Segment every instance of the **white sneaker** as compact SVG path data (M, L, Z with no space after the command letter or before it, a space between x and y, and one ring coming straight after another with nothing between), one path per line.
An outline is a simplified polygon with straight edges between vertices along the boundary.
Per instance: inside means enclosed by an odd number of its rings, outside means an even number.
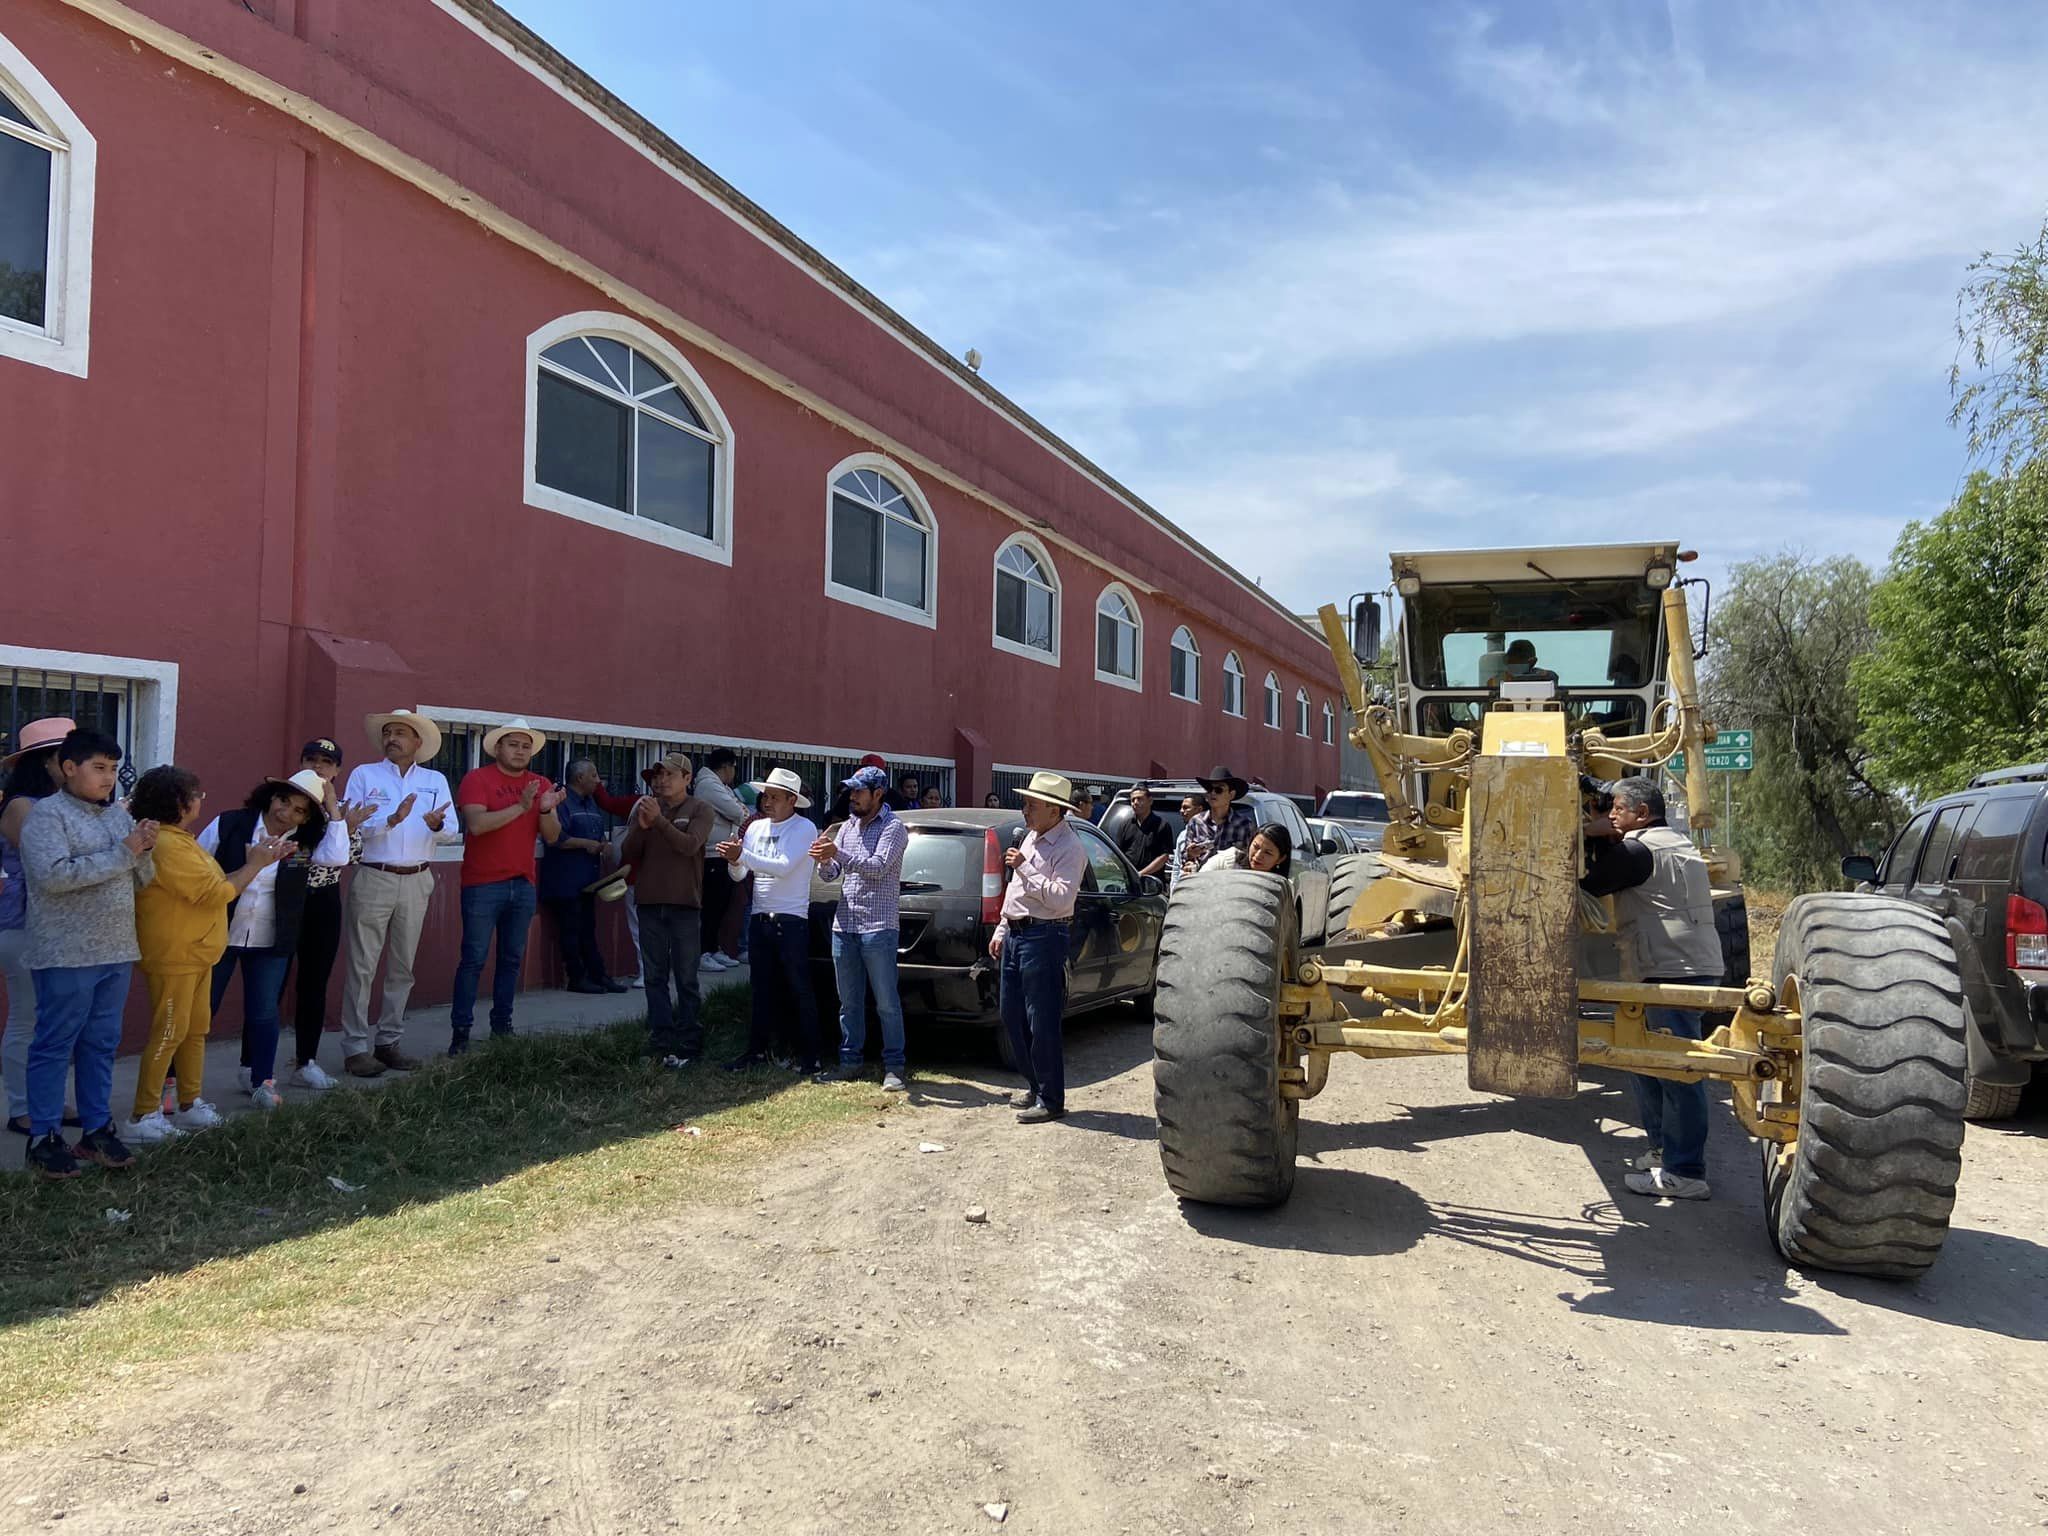
M720 952L710 952L700 958L700 969L705 971L722 972L732 967L733 963Z
M276 1110L282 1107L284 1102L281 1095L276 1088L273 1080L266 1080L256 1086L252 1092L252 1098L257 1108L267 1112Z
M181 1133L163 1114L160 1109L125 1124L120 1132L121 1140L142 1144L153 1144L176 1138Z
M249 1095L253 1089L253 1069L245 1065L238 1067L238 1082L241 1092Z
M645 985L644 976L636 974L629 979L629 986L633 989L644 989Z
M1628 1174L1623 1182L1631 1192L1655 1198L1675 1200L1706 1200L1711 1198L1710 1186L1706 1180L1668 1173L1660 1166L1644 1172Z
M292 1075L292 1081L295 1085L321 1091L327 1090L336 1086L336 1081L322 1069L316 1061L309 1061L298 1067Z
M897 1093L907 1092L907 1084L901 1076L894 1072L886 1072L881 1085L884 1092Z
M1662 1157L1661 1149L1653 1147L1627 1160L1626 1165L1631 1171L1646 1172L1653 1168L1661 1167Z
M176 1112L173 1123L179 1131L196 1131L214 1128L224 1123L224 1118L203 1098L194 1101L192 1105Z

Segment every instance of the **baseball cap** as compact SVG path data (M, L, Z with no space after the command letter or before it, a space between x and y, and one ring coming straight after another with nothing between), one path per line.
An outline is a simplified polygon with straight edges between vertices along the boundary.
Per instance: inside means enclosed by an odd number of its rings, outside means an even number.
M886 770L887 766L886 760L878 753L867 753L860 760L861 767L869 767L881 770Z
M299 754L301 761L311 757L320 756L325 757L339 764L344 761L341 751L334 740L323 737L310 739L303 745Z
M888 785L888 778L884 769L871 765L859 768L855 773L842 781L842 787L850 789L856 788L869 790L886 789Z

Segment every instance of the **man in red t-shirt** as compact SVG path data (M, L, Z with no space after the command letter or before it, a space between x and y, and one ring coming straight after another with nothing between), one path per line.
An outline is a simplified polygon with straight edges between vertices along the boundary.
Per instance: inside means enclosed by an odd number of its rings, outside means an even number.
M520 718L485 733L482 747L491 761L464 776L455 795L465 833L461 896L462 948L453 988L450 1056L467 1051L475 1003L485 958L495 935L496 957L490 1025L492 1037L509 1036L518 978L537 903L535 880L537 837L553 841L560 833L556 809L566 793L527 767L547 737Z

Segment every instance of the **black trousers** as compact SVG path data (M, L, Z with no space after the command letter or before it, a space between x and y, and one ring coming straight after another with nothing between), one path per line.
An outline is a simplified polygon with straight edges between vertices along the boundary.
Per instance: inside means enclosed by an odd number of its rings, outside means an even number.
M814 1071L819 1063L819 1028L817 1007L810 971L810 929L808 917L754 913L750 920L749 945L752 985L748 1054L766 1056L774 1053L778 1031L790 1037L800 1066Z
M294 1002L295 1066L315 1060L325 1025L325 1008L329 987L342 936L343 900L339 884L308 889L302 917L294 970L297 988Z
M727 862L722 858L707 858L703 888L701 953L719 952L725 915L735 893L735 883L727 873Z
M572 986L587 981L601 983L608 979L608 971L596 937L596 899L594 895L580 893L572 896L547 898L543 903L554 918L568 981Z

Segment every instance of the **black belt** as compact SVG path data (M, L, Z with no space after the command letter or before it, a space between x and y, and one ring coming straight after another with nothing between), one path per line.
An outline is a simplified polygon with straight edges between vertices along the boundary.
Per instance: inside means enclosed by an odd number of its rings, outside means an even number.
M1006 919L1010 931L1019 931L1035 927L1067 927L1072 919L1066 918L1037 918L1025 916Z

